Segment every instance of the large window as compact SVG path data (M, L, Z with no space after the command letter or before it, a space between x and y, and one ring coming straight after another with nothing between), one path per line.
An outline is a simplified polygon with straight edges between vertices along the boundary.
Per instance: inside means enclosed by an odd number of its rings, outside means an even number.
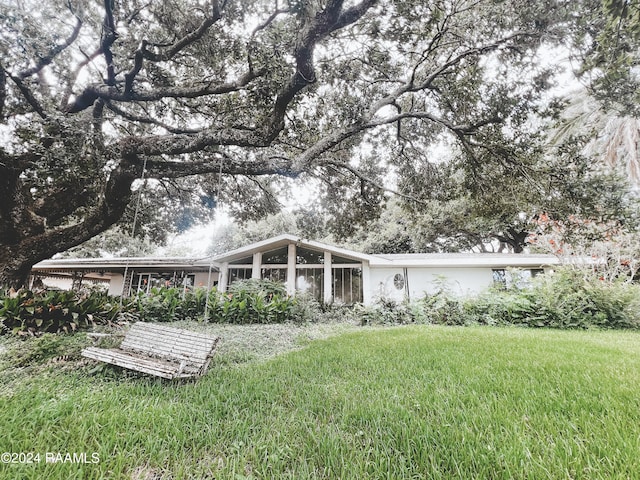
M228 283L229 285L235 282L240 281L247 280L252 278L252 265L253 259L252 255L247 257L241 258L230 262L229 266L228 275Z
M281 248L263 253L262 258L262 264L266 264L273 265L277 264L282 265L287 265L288 261L288 247L283 247Z
M362 302L363 297L362 290L362 269L350 267L332 267L333 277L333 296L334 302L349 304Z
M300 247L296 249L296 264L313 265L324 265L324 252L316 251Z
M325 274L329 274L325 264L326 252L321 249L315 249L304 246L295 246L295 272L289 270L289 260L290 244L275 249L262 252L260 256L260 278L282 283L297 292L308 293L320 301L324 301L326 296L330 295L334 302L349 304L362 302L363 297L362 274L362 264L360 260L335 255L331 256L330 278L325 279ZM257 258L253 255L238 259L229 263L228 278L229 285L236 281L244 280L252 278L254 262ZM331 292L325 292L326 285L331 285Z
M320 301L324 300L324 268L296 268L296 290L300 292L311 294L315 298Z
M277 268L270 267L268 268L261 268L261 279L268 280L276 282L285 283L287 282L287 268L283 267Z
M128 295L139 293L137 292L149 293L152 288L169 287L180 287L193 288L195 280L195 274L184 274L180 272L154 273L138 273L134 272L132 275L132 280Z
M252 267L237 267L235 268L229 268L229 284L239 281L250 279L252 276Z

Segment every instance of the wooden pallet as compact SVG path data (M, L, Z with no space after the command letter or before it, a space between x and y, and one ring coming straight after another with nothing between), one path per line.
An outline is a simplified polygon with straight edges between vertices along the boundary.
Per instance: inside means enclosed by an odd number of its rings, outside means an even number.
M201 376L206 372L220 337L198 333L188 330L174 328L161 325L142 322L136 322L127 333L119 348L115 349L106 349L94 347L85 348L81 353L85 357L167 379L185 378Z

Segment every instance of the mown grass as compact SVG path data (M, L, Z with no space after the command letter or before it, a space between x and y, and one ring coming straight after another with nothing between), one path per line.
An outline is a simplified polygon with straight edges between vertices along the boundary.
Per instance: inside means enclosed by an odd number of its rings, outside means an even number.
M365 330L311 342L305 348L263 361L225 361L224 354L205 377L194 383L174 384L144 377L130 377L110 368L90 375L88 365L75 370L41 369L0 396L0 452L98 452L100 460L98 464L62 464L0 465L1 478L65 479L118 478L149 479L168 478L293 478L388 479L413 478L637 478L640 466L640 335L636 332L530 330L513 328L420 326Z

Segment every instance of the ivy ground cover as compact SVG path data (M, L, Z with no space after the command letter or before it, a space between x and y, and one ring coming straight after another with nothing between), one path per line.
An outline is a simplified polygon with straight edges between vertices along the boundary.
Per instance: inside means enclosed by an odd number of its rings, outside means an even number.
M80 363L76 369L45 368L32 372L30 379L0 390L0 452L40 453L39 463L0 463L0 478L49 479L131 478L135 479L352 478L499 478L634 478L640 468L640 333L632 331L567 331L485 327L413 326L386 328L364 328L324 340L312 341L304 348L265 360L229 361L222 354L207 375L195 383L175 384L144 377L132 377L110 368L98 370ZM68 461L44 462L46 452L87 454Z

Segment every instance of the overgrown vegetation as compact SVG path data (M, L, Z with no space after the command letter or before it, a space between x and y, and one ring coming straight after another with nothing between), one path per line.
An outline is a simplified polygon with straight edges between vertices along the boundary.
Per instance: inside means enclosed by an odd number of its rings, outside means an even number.
M539 276L530 282L514 281L508 286L491 289L477 297L461 298L454 295L444 285L435 293L413 302L400 304L383 300L371 307L363 307L360 314L362 325L424 323L448 325L510 325L569 329L574 328L640 328L640 285L619 281L609 282L580 270L566 268L557 270L553 275Z
M5 355L4 362L0 362L0 366L5 370L20 369L27 367L36 367L41 366L46 363L58 359L64 362L74 361L80 359L82 348L86 347L88 342L84 335L60 335L49 333L45 333L40 336L35 338L30 338L26 341L22 339L9 343Z
M96 323L104 323L114 320L123 309L114 298L100 292L49 291L38 293L27 290L23 290L0 296L0 334L8 332L28 334L65 332L69 333Z
M266 324L273 323L281 323L293 319L294 310L296 302L295 298L287 295L284 285L280 283L263 280L248 280L241 282L236 282L230 285L227 292L212 291L209 304L209 320L214 322L243 324L254 323Z
M237 324L268 324L299 320L302 313L297 307L298 302L296 298L287 295L285 287L281 284L273 281L254 279L232 283L226 292L221 292L214 288L209 292L207 300L207 291L203 289L191 291L174 288L152 288L149 294L144 293L138 294L136 306L140 319L147 321L160 322L174 321L184 319L203 319L210 322Z
M313 299L288 296L283 285L275 282L262 280L249 280L232 284L226 293L213 289L207 294L206 289L186 290L175 288L154 288L148 293L142 293L132 298L122 299L97 291L74 292L68 291L51 291L36 293L26 290L0 296L0 333L11 333L37 335L45 333L71 332L95 325L123 321L171 322L185 319L200 320L204 319L210 322L237 324L268 324L292 321L300 322L316 320L316 315L322 316L322 307Z
M207 293L206 289L197 289L193 291L176 288L154 287L148 293L140 292L135 299L135 310L140 320L152 322L169 322L184 319L197 319L202 316L205 309Z
M212 290L197 289L193 291L174 288L154 288L149 292L123 301L100 292L48 292L37 294L26 290L0 298L0 326L2 332L37 335L42 333L71 332L98 324L126 321L172 322L179 320L204 320L208 322L228 324L270 324L290 322L321 322L329 320L358 320L362 325L407 324L413 323L455 325L509 325L557 328L640 328L640 285L618 281L610 282L580 270L566 268L527 282L515 280L508 286L491 289L476 297L464 298L454 295L442 281L438 291L411 302L398 303L383 298L371 307L322 304L307 295L289 296L282 284L263 280L248 280L232 284L227 292Z
M566 269L555 273L537 278L530 287L516 285L501 291L490 292L465 305L465 311L471 322L502 325L511 324L535 327L568 328L588 328L592 327L611 328L640 328L640 286L622 281L607 282L602 280L596 275L584 275L580 270Z

